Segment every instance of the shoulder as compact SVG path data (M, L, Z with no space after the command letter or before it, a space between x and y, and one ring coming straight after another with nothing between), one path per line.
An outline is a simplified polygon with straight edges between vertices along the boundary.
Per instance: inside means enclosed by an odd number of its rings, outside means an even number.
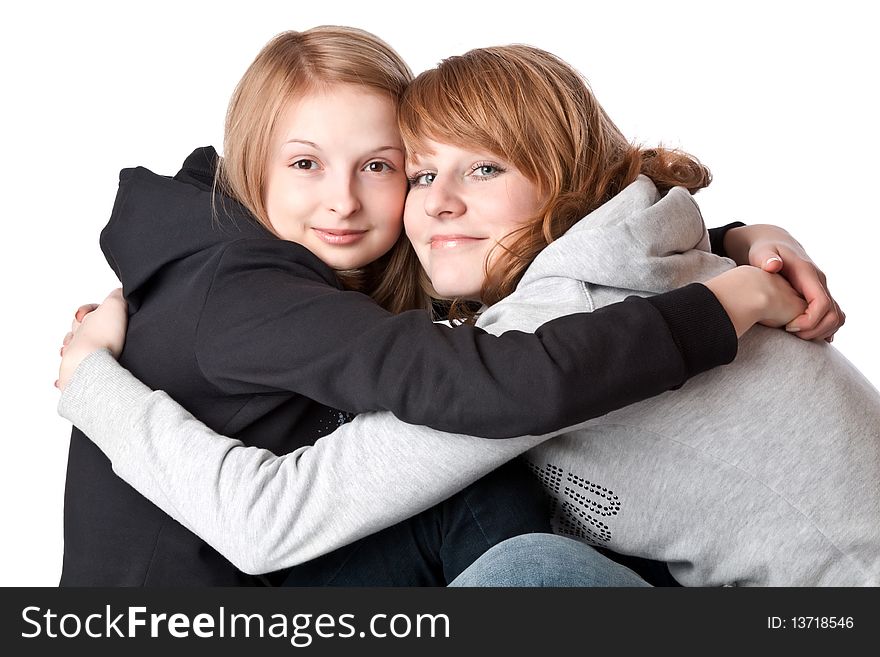
M272 237L234 239L220 247L216 275L226 277L232 276L239 277L243 274L248 278L282 280L293 283L298 280L324 284L337 288L341 287L333 270L303 246L297 243Z

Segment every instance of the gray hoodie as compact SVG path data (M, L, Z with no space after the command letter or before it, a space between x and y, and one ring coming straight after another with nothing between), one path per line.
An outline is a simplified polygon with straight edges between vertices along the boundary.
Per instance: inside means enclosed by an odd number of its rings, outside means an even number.
M280 457L213 433L161 392L151 392L101 351L82 363L62 396L58 411L82 429L107 454L120 477L248 573L266 572L301 563L425 510L523 451L553 499L554 530L623 553L667 561L674 576L684 585L880 585L880 394L832 346L801 341L780 331L756 327L743 338L735 363L696 376L683 387L552 435L488 441L405 424L387 413L364 414L313 445ZM633 294L650 295L711 278L734 265L709 253L707 234L696 204L686 190L677 188L662 197L649 179L643 177L584 219L536 257L514 294L483 312L478 325L495 334L512 329L532 331L552 317L593 310Z

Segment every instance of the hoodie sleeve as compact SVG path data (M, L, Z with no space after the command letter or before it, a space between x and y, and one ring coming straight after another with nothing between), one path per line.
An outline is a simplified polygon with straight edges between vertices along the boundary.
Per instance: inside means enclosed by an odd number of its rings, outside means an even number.
M728 257L724 245L724 240L727 233L730 229L745 226L744 222L733 222L724 226L708 229L712 253L721 257Z
M123 368L104 350L82 361L59 399L58 413L78 426L108 457L115 473L182 525L199 536L241 570L250 574L266 573L301 564L403 520L434 505L550 436L516 438L504 441L486 441L469 436L443 433L424 427L405 424L389 413L364 413L317 442L281 457L211 431L162 391L152 391Z
M413 311L392 316L366 296L337 289L329 283L311 254L293 257L302 248L279 240L256 239L235 241L225 249L201 315L195 352L205 377L228 394L291 391L339 409L356 413L385 410L410 423L493 438L545 433L589 419L682 385L690 376L734 359L737 344L732 325L715 297L700 284L648 299L634 297L592 313L569 315L544 324L535 334L511 331L497 337L470 326L451 328L433 324L425 312Z

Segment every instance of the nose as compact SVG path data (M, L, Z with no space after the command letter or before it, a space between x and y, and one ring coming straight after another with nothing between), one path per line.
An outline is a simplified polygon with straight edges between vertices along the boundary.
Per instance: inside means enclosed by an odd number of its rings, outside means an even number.
M347 218L358 212L361 208L361 204L357 187L355 176L347 174L341 174L330 179L327 192L326 203L328 210L341 218Z
M424 208L427 215L442 219L453 219L462 215L466 207L453 179L437 175L425 195Z

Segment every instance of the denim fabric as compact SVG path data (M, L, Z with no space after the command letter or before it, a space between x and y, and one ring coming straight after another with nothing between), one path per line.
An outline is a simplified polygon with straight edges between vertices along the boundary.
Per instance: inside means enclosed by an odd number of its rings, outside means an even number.
M514 537L496 545L485 553L451 583L449 587L646 587L651 586L628 568L609 559L584 543L557 535L536 533Z
M446 586L491 547L517 535L550 531L549 510L543 488L519 458L506 464L440 504L407 520L288 571L283 586Z

